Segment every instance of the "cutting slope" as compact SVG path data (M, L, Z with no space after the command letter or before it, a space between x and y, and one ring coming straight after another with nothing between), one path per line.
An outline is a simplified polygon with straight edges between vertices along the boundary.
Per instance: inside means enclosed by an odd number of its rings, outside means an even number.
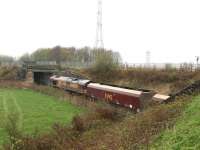
M173 129L170 129L162 133L158 139L155 142L152 147L152 149L167 149L165 150L172 149L177 149L175 150L184 149L200 149L200 96L198 96L193 99L193 100L185 110L182 117L181 115L180 118Z

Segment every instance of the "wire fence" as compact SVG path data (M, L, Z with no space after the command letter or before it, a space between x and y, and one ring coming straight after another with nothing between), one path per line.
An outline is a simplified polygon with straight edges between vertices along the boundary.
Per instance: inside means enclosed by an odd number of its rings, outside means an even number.
M156 69L176 69L180 70L181 69L193 71L199 69L200 69L200 65L199 64L191 63L147 63L121 63L119 64L120 68L128 69L135 68L139 68ZM90 62L71 61L65 61L59 62L59 64L54 61L46 61L28 62L22 62L16 61L14 62L2 62L1 61L0 66L23 66L23 64L30 64L30 63L37 66L46 66L61 65L59 66L63 68L67 68L84 69L89 68L94 64Z

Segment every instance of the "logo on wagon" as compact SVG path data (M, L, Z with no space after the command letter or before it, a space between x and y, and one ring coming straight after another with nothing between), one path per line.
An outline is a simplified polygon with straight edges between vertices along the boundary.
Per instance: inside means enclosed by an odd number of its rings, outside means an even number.
M113 95L108 93L105 93L105 99L109 101L112 101L113 99Z

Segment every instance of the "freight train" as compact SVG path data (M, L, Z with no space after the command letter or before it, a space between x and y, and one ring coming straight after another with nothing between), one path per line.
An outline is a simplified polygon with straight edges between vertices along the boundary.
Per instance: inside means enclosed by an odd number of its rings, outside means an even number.
M82 94L87 96L94 100L96 99L99 100L103 100L109 103L115 104L118 105L132 109L137 112L138 112L145 108L151 101L155 101L162 102L166 101L171 97L165 95L157 94L154 92L149 90L137 89L133 89L111 85L109 85L93 82L89 80L85 79L77 79L79 78L60 76L55 75L49 78L52 86L61 89L71 92Z

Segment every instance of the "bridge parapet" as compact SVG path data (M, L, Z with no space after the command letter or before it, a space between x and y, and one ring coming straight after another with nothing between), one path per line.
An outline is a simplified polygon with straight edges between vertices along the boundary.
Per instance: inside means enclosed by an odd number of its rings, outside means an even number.
M59 65L50 63L51 64L40 64L34 61L30 61L28 62L24 62L23 67L23 69L28 70L26 71L30 70L34 72L58 72Z
M59 66L55 64L39 64L35 62L25 62L23 65L23 69L25 70L26 74L26 81L31 82L33 82L39 84L45 84L45 85L49 84L49 77L54 74L59 72Z

